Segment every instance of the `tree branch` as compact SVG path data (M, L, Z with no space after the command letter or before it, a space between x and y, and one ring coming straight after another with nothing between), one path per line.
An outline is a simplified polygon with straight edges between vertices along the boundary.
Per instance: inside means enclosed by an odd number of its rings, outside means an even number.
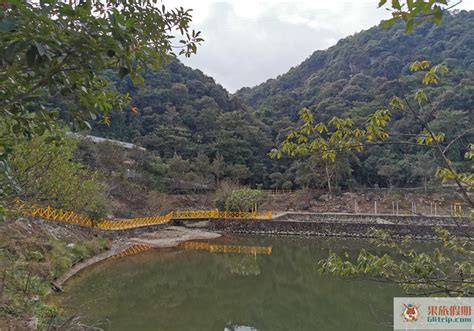
M471 128L465 131L454 139L443 149L443 153L446 153L449 148L455 143L461 139L467 134L470 132L474 132L474 128Z

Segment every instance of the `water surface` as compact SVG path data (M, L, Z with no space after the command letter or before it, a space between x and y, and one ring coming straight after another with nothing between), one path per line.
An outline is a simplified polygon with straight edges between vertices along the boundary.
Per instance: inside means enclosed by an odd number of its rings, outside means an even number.
M367 281L341 279L318 274L317 260L327 256L329 251L354 251L366 245L365 241L333 239L290 237L283 238L245 237L219 238L217 244L234 245L272 246L271 255L226 253L187 249L150 250L141 254L103 262L84 271L69 281L65 287L65 292L54 296L53 301L64 308L65 314L80 314L88 323L97 324L107 330L135 330L196 331L227 330L246 331L303 330L366 331L393 330L390 325L393 297L403 294L395 287Z

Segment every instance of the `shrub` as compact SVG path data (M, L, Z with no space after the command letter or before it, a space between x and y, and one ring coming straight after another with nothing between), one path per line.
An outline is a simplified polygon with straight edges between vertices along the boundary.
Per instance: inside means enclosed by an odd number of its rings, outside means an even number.
M248 188L245 188L232 191L230 195L226 198L224 206L224 210L233 211L249 211L253 210L261 204L265 202L268 197L266 193L262 191Z

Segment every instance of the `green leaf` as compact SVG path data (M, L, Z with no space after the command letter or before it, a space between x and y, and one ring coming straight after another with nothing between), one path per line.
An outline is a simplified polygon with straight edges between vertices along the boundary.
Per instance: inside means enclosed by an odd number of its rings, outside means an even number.
M411 18L406 22L406 32L411 33L413 30L414 24L414 20L415 19Z
M401 10L401 6L399 0L392 0L392 6L395 10L396 9L400 11Z
M383 28L386 29L390 27L394 24L399 20L399 17L394 17L392 18L387 20L383 20L381 23Z

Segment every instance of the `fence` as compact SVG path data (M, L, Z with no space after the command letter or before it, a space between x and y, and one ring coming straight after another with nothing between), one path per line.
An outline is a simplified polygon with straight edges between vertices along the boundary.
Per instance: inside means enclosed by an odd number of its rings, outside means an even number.
M466 204L457 202L452 203L436 201L424 201L420 202L410 201L406 201L402 204L400 200L388 201L380 201L376 200L372 202L372 205L361 209L361 207L356 199L352 208L352 212L356 214L376 214L399 215L411 215L434 216L461 218L465 216L469 216L472 211Z
M180 220L221 219L231 219L250 220L255 219L264 220L268 220L272 219L272 212L239 212L211 210L174 211L162 216L156 216L119 220L95 220L87 216L71 211L65 211L48 206L44 207L35 204L29 205L23 201L17 200L17 208L23 214L29 216L38 217L59 222L63 222L88 227L92 227L104 230L123 230L168 223L174 220Z

